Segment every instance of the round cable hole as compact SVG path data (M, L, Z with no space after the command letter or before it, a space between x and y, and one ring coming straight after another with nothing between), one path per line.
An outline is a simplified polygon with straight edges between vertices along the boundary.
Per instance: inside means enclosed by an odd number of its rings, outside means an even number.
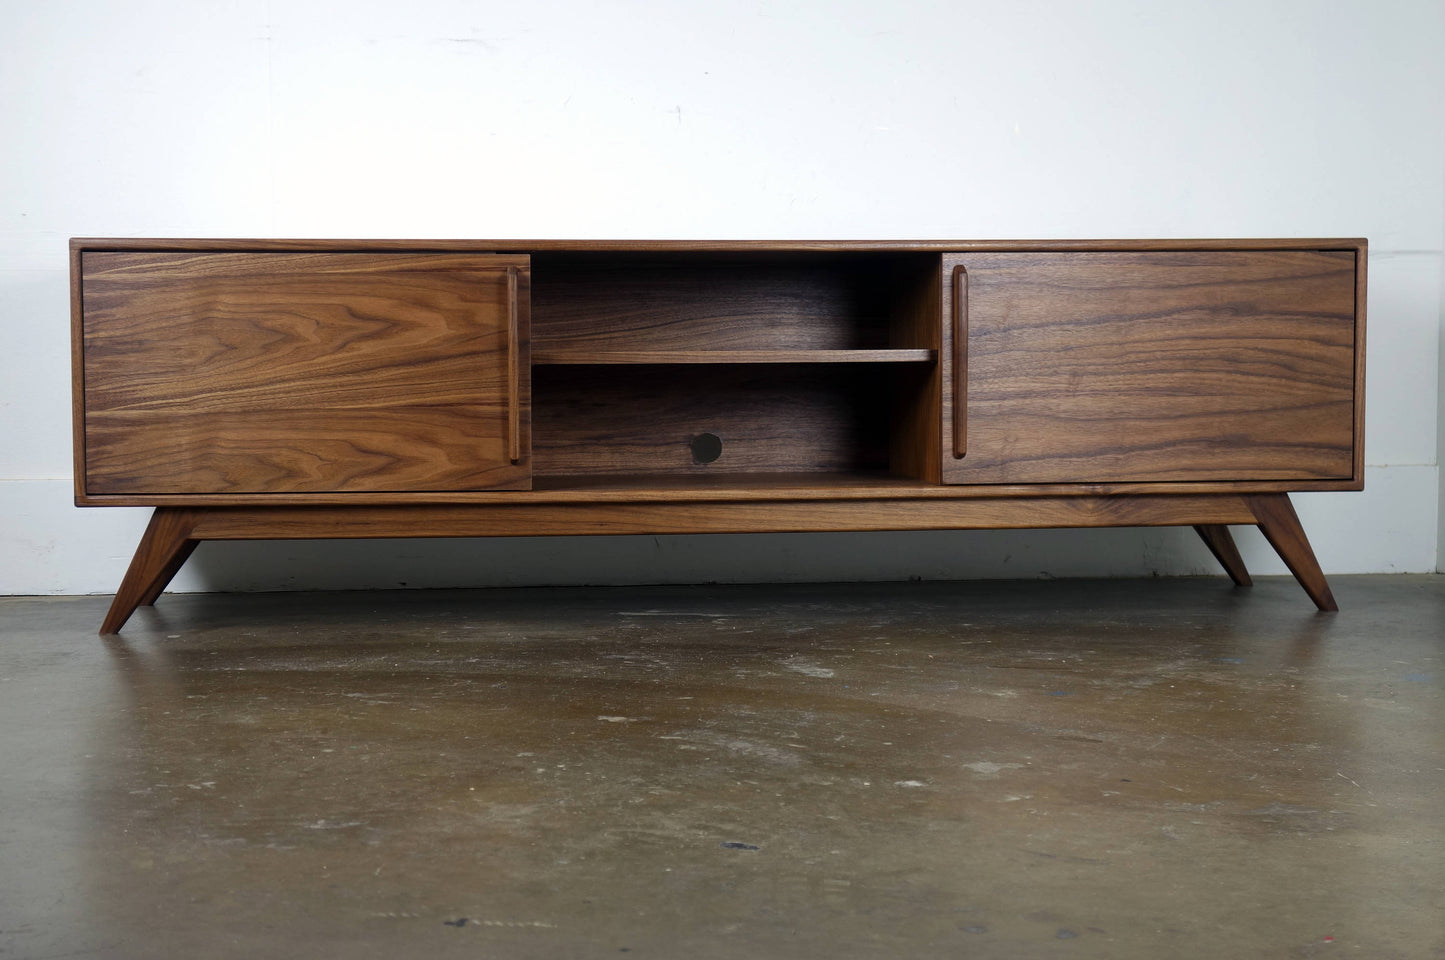
M694 437L689 445L695 463L706 464L716 461L722 455L722 441L715 433L703 433Z

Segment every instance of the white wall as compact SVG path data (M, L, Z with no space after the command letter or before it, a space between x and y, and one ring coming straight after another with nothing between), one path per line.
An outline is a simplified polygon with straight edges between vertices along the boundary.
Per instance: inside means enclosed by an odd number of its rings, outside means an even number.
M1438 270L1441 283L1439 304L1440 310L1440 333L1439 337L1440 357L1440 371L1438 387L1437 438L1438 505L1437 516L1437 571L1445 574L1445 469L1439 469L1439 465L1445 450L1445 266ZM1442 210L1442 218L1445 218L1445 210Z
M1441 541L1437 459L1445 177L1445 12L1438 0L1245 0L1049 2L676 2L297 0L7 1L0 13L0 593L107 592L116 586L145 514L71 507L65 238L72 236L919 238L1366 236L1371 240L1366 493L1300 496L1298 506L1328 572L1433 570ZM1090 532L432 543L206 545L176 583L179 589L295 586L1175 573L1214 569L1187 531ZM1252 530L1241 541L1258 572L1284 571Z

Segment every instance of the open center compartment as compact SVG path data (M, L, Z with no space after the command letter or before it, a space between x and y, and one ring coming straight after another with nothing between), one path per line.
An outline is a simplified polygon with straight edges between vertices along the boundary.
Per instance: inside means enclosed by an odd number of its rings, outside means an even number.
M534 475L540 479L601 476L668 479L774 475L780 483L832 482L843 478L888 475L935 480L928 463L937 459L939 406L940 260L936 254L877 252L658 253L610 252L539 253L533 257L532 319Z

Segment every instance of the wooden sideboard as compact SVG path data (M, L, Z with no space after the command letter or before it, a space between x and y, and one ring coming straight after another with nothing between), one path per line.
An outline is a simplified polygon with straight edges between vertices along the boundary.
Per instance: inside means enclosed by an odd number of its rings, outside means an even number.
M76 504L156 508L100 632L116 633L138 606L152 604L201 540L835 531L1192 525L1236 584L1250 581L1227 527L1257 524L1321 610L1336 606L1287 494L1363 489L1365 240L934 242L345 241L76 239L71 242Z

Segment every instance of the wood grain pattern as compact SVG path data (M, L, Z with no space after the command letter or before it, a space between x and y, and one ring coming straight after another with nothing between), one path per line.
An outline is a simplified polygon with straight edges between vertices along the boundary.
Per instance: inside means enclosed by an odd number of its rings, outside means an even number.
M538 368L535 372L534 419L536 426L534 470L537 475L724 473L886 470L892 379L885 373L906 374L908 367L877 370L846 365L777 369L746 366ZM711 465L694 462L690 446L694 436L711 432L723 439L723 455Z
M113 251L129 250L239 252L282 251L317 252L504 253L717 253L774 255L778 253L828 254L1000 252L1201 251L1328 250L1354 251L1365 248L1364 239L1316 238L1268 238L979 240L975 239L819 240L481 239L292 239L266 238L73 238L72 248Z
M139 600L138 606L151 606L157 601L166 588L199 545L201 541L193 539L186 539L159 571Z
M967 269L963 264L958 264L953 267L952 334L953 339L951 409L953 431L953 457L960 460L967 455L967 415L969 368L968 361L969 331L969 282Z
M512 465L520 463L522 456L522 394L521 385L524 378L520 359L525 345L522 331L519 269L515 266L507 266L507 304L508 320L506 348L507 364L507 457Z
M77 503L160 504L105 625L117 630L136 605L153 602L201 539L900 530L1193 524L1236 582L1249 582L1226 525L1257 523L1322 610L1335 602L1285 493L1300 489L1359 489L1362 479L1365 241L528 241L77 240L71 243ZM723 437L723 457L696 464L688 444L702 431ZM531 491L532 361L537 360L538 488Z
M934 360L925 367L898 379L891 421L890 472L895 475L936 484L940 479L940 460L941 372L943 365L938 359L941 343L942 304L939 257L911 257L898 264L892 280L894 311L890 320L891 342L894 347L906 349L927 349Z
M199 511L193 536L204 540L573 535L664 534L1144 526L1251 523L1254 517L1239 495L1191 497L1067 497L934 502L891 499L853 503L778 501L748 504L705 502L700 503L606 504L590 503L537 505L251 508L213 508Z
M1252 580L1228 527L1224 525L1194 525L1194 529L1233 582L1239 586L1252 586Z
M576 474L549 472L535 476L530 490L426 491L364 493L170 494L89 496L85 503L95 506L275 506L443 504L485 505L502 502L573 503L596 499L611 502L659 502L705 500L765 501L779 498L849 500L888 498L943 500L1032 498L1043 496L1127 496L1239 494L1360 490L1355 481L1294 481L940 485L891 470L885 473L875 467L858 470L800 471L734 471L718 469L661 474L624 472Z
M685 350L605 350L579 349L568 346L543 346L533 350L533 363L539 365L714 364L885 363L930 363L936 360L936 351L928 349L789 349L725 350L707 349Z
M1070 496L939 501L894 498L856 502L775 500L759 503L719 502L608 503L602 502L465 505L157 508L100 630L103 635L117 633L139 605L153 602L201 540L290 539L732 533L1197 525L1221 525L1256 521L1250 499L1239 495L1161 496Z
M97 412L88 417L89 488L92 495L143 489L148 494L219 493L392 492L514 488L527 482L509 461L506 405L474 406L452 405L266 410L262 416L251 410L204 410L162 420L150 409Z
M513 376L510 329L525 337L525 315L511 313L509 270L525 275L526 259L456 255L83 253L82 265L86 494L349 492L526 486L529 465L510 463L508 429L515 420L516 447L526 447L528 420L522 415L529 393L520 360Z
M945 480L955 483L1101 482L1352 478L1355 458L1355 259L1351 253L1310 251L1038 254L973 254L945 259L945 267L965 265L969 275L968 457L945 464Z
M1365 445L1365 400L1366 348L1367 280L1368 250L1365 242L1360 240L1358 250L1354 253L1355 266L1354 391L1354 445L1353 477L1359 485L1358 489L1363 489Z
M195 535L197 513L184 509L157 508L153 513L146 529L100 629L101 636L116 634L138 606L152 603L194 549L200 538Z
M1290 500L1287 494L1249 496L1244 498L1263 534L1319 609L1328 612L1338 611L1338 606Z
M82 248L76 241L72 241L69 250L71 398L72 453L73 473L72 489L75 502L80 504L85 498L85 404L84 387L82 285Z
M536 256L533 343L539 354L582 354L590 351L807 350L874 349L915 344L893 344L889 325L900 259L895 255L821 257L773 252L765 256L636 256L609 254Z

